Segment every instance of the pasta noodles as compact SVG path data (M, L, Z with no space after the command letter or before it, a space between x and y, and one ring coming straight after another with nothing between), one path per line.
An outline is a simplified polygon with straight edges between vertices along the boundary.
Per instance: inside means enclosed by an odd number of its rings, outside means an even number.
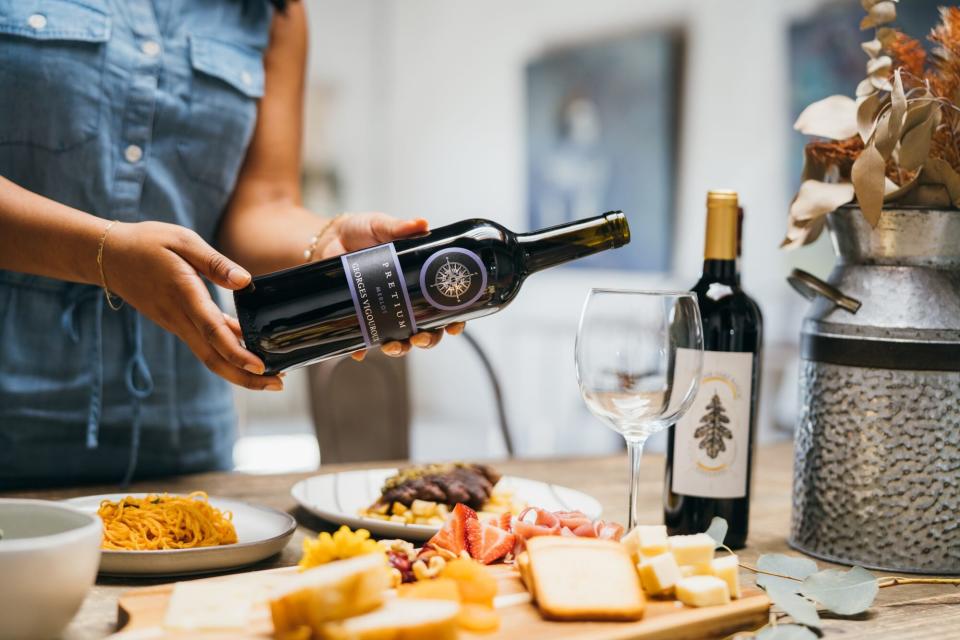
M206 492L196 491L186 496L150 495L144 498L127 497L117 501L103 500L98 510L104 526L103 548L111 550L152 550L181 549L232 544L238 542L230 511L222 511L210 505Z

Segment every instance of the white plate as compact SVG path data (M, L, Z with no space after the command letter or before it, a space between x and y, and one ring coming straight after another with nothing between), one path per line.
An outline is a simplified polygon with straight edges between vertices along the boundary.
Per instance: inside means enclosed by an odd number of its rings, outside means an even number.
M427 540L437 532L439 527L432 525L401 524L358 515L361 510L370 506L379 498L384 481L396 473L397 469L383 469L362 470L315 476L298 482L292 489L291 494L299 504L312 513L335 524L345 524L353 528L363 527L378 536L402 538L412 540ZM530 505L550 510L580 510L593 520L601 515L602 507L596 499L582 492L560 486L512 476L504 476L498 484L498 488L513 489L515 498Z
M214 572L232 569L252 564L278 553L285 547L297 526L296 520L289 514L268 507L260 506L236 500L211 496L208 500L213 507L231 512L239 541L234 544L201 548L149 551L131 551L103 550L101 557L100 574L112 576L141 576L145 575L168 576ZM141 498L147 495L142 493L125 494L119 493L74 498L65 501L85 511L96 513L102 500L116 501L126 496Z

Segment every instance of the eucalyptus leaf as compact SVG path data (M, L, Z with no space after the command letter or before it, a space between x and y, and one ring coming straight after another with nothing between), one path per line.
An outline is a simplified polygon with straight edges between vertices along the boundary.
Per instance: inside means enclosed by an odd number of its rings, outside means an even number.
M715 516L712 519L706 533L709 536L715 541L717 549L722 546L728 530L728 523L724 518Z
M879 590L877 579L868 571L858 565L847 571L836 569L828 569L812 574L805 579L801 587L801 594L818 602L828 610L843 615L854 615L867 610L873 603Z
M932 112L938 105L932 101L920 100L913 99L908 106L907 112L903 126L903 131L909 131L923 122L928 119Z
M835 183L829 183L812 180L804 180L790 208L789 213L791 217L797 220L807 220L822 216L832 212L841 206L850 202L854 196L854 189L852 184L847 182Z
M794 621L807 626L819 628L821 623L815 604L806 598L798 594L793 590L777 584L767 586L767 593L775 605L787 614L792 617Z
M791 217L788 221L788 229L785 237L780 244L780 248L792 250L811 243L815 242L821 234L825 226L826 218L823 216L810 220L796 220Z
M879 39L875 38L873 40L862 43L860 48L871 58L877 58L882 50L882 44Z
M891 102L891 126L895 132L895 136L899 137L903 130L904 122L907 109L907 103L901 78L900 69L897 69L894 74L893 88L890 94Z
M866 80L876 89L884 91L892 91L892 84L888 81L889 68L884 68L875 73L870 74Z
M856 89L855 95L859 97L867 96L877 91L870 79L866 78L859 83Z
M806 135L813 135L838 140L842 140L857 134L857 106L855 101L847 96L839 95L833 95L811 104L802 111L794 124L794 129Z
M802 580L817 572L818 568L815 562L807 558L774 553L761 555L757 562L757 568L763 571L779 574L796 580L766 575L761 573L757 573L757 584L764 588L771 586L781 585L792 589L798 593Z
M860 29L863 30L889 23L895 20L896 16L896 7L894 2L889 0L884 0L874 3L868 10L868 15L863 18L860 24Z
M892 111L888 110L879 119L873 134L872 145L880 154L883 159L889 158L898 143L899 137L899 132L896 125L891 122L892 115Z
M912 171L920 167L929 156L933 133L940 121L941 114L939 110L934 110L922 123L906 132L900 142L899 166L908 171Z
M765 627L755 636L757 640L817 640L816 634L804 626L791 624L781 624L771 627Z
M955 207L960 207L960 175L954 170L950 164L941 158L932 157L927 159L921 172L919 180L921 184L941 184L945 186Z
M868 95L858 97L856 101L857 107L857 127L862 140L866 143L874 132L876 118L881 102L881 93L874 91ZM870 87L873 90L872 84Z
M885 162L883 157L874 145L868 145L861 153L854 163L851 172L851 177L858 203L864 216L871 225L875 227L879 221L882 210L885 178Z
M881 27L876 30L875 35L876 39L878 39L884 47L888 47L896 39L897 29L886 27Z
M889 71L892 66L892 59L888 56L880 56L867 62L866 68L868 75L872 75L880 73L888 74Z
M917 171L909 180L898 186L888 179L885 189L884 198L884 203L897 201L912 191L918 185L921 171Z

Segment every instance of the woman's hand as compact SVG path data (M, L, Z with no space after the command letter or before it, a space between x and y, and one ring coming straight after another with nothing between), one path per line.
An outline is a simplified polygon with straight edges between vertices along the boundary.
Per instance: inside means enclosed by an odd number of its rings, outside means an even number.
M323 247L320 255L321 259L338 256L402 238L424 234L428 231L428 222L422 219L402 220L381 213L361 213L337 218L326 233L331 238ZM436 346L444 335L444 329L421 331L407 340L386 342L380 348L387 356L398 357L404 355L414 346L426 349ZM464 323L460 322L445 326L445 332L456 336L464 330ZM365 357L365 350L352 354L353 358L359 361Z
M119 223L110 229L104 244L103 267L109 289L163 328L178 336L209 369L232 383L252 389L279 391L284 387L278 376L262 376L265 368L261 360L242 346L238 320L227 315L215 304L200 276L233 291L250 284L251 275L211 247L196 232L180 226L157 222Z

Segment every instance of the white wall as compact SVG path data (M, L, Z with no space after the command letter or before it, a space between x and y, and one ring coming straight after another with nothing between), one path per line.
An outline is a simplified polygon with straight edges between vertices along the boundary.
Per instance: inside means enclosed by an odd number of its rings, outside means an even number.
M580 307L589 286L687 287L697 279L701 262L705 192L712 187L738 189L746 209L744 285L760 302L766 319L768 345L796 340L802 308L783 281L794 259L778 250L790 197L785 155L788 142L786 31L789 20L820 5L819 0L314 0L309 3L312 30L311 79L330 87L336 100L323 138L345 179L344 209L382 209L397 215L424 216L436 226L470 216L491 217L518 231L526 230L525 193L524 64L550 47L662 26L681 27L686 35L679 148L676 234L672 274L649 275L561 270L532 277L511 309L469 327L488 348L507 388L509 410L521 451L527 455L605 450L617 442L583 410L574 379L572 347ZM418 431L414 449L423 456L442 457L498 453L491 393L462 341L447 339L435 352L410 356Z

